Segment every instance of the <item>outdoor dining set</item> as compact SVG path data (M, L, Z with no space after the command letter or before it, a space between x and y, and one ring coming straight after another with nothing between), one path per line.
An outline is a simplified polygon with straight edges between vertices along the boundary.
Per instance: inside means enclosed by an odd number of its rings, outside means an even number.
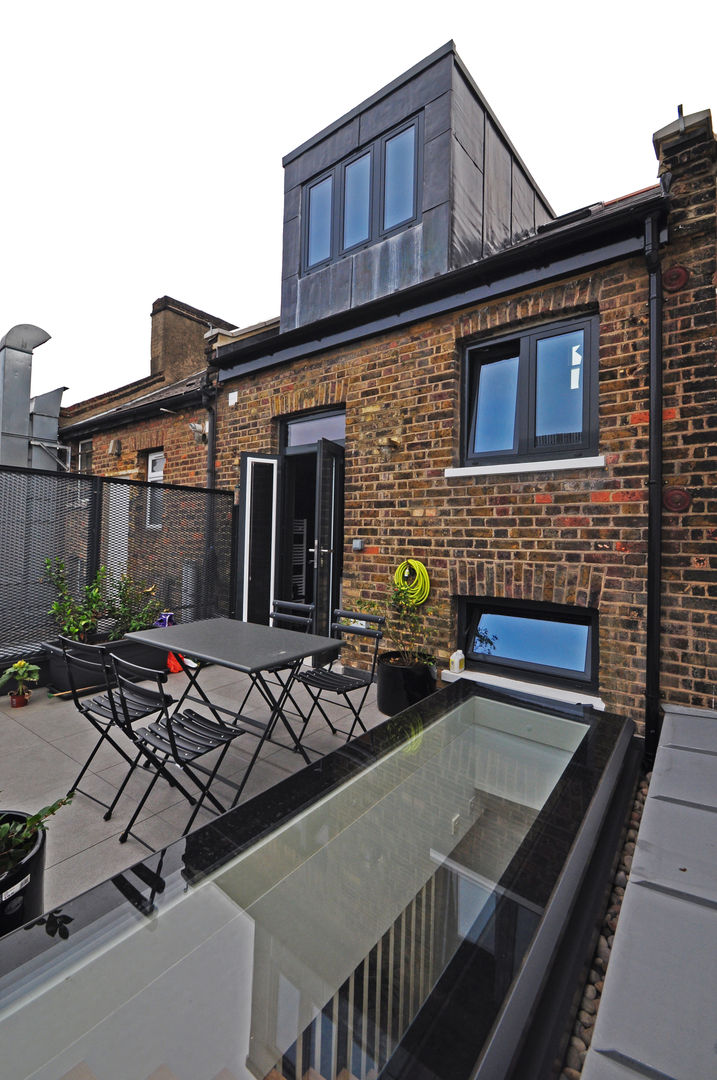
M312 717L317 712L332 732L349 740L366 730L360 715L374 676L384 623L382 616L335 609L329 638L311 633L315 606L276 599L272 604L269 626L218 617L130 633L126 638L174 656L187 680L177 698L169 692L166 664L158 668L138 665L108 647L60 638L73 703L97 734L97 741L70 789L105 806L104 820L110 820L138 767L148 771L148 780L118 840L125 842L132 831L145 803L158 783L167 783L186 799L191 809L182 836L190 831L202 806L219 814L236 806L265 744L289 746L309 765L311 758L303 739ZM110 804L80 786L99 748L111 746L128 768ZM248 684L229 707L212 700L202 685L202 671L209 665L217 665L248 676ZM239 779L222 776L222 764L232 744L241 737L254 740L253 750ZM341 648L348 643L367 646L369 668L345 670L339 662ZM340 729L325 708L329 702L346 710L348 725ZM249 711L249 699L255 690L262 705L260 713ZM231 791L220 799L214 790L220 783Z

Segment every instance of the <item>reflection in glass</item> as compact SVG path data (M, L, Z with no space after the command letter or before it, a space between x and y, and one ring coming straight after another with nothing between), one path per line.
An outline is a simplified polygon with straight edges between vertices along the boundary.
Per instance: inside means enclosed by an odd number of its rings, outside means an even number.
M344 412L315 416L290 421L287 426L287 443L288 447L311 445L323 438L335 442L343 442L345 435L346 418Z
M476 410L474 449L474 453L485 453L512 450L514 446L519 358L515 356L482 364L480 368Z
M522 617L504 614L484 612L480 616L478 627L494 637L494 650L491 656L515 663L525 663L583 673L587 670L587 654L589 627L585 624ZM474 647L476 654L486 651L477 637Z
M411 219L414 215L415 161L415 127L409 127L385 143L385 177L383 229L389 229Z
M350 164L345 168L344 224L343 247L349 248L368 239L369 235L371 153L367 153Z
M578 441L582 438L583 390L583 330L539 339L537 343L536 378L536 441L544 445L569 441Z
M308 257L308 265L312 266L328 258L331 253L331 223L333 178L329 176L310 189L309 196Z

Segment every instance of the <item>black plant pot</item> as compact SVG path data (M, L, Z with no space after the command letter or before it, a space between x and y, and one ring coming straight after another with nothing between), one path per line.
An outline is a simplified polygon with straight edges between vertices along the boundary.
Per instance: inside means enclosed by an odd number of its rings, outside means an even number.
M24 858L9 870L0 873L0 937L41 916L43 912L43 892L45 861L45 831L41 829L38 833L34 845ZM16 821L24 821L31 815L18 811L0 811L2 817Z
M377 668L377 706L379 711L389 716L395 715L433 693L436 688L436 675L431 663L418 663L407 665L396 662L399 656L398 652L387 652L379 656Z
M167 658L166 651L126 639L122 639L118 641L106 643L111 652L139 666L161 670L166 670ZM59 645L52 642L44 642L43 647L48 659L48 683L54 693L70 693L70 687L63 652ZM82 689L90 692L105 687L88 687Z

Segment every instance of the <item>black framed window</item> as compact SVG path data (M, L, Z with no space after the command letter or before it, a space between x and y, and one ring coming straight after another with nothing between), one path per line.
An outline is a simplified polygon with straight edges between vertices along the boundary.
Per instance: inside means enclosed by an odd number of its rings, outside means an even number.
M561 684L597 687L598 657L597 610L558 605L492 599L470 603L466 621L465 653L469 666L508 676Z
M470 347L466 353L464 416L464 461L469 464L583 455L597 452L598 320L597 316L539 328L512 338L503 338L489 344Z
M375 242L387 234L405 228L417 220L421 165L421 118L420 114L380 137L305 185L303 194L304 222L302 267L306 273L342 256L347 252Z

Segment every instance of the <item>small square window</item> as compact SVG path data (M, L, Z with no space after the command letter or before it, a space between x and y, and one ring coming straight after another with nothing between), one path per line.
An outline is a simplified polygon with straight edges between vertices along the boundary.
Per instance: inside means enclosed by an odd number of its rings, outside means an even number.
M469 348L466 355L465 431L464 460L470 464L503 462L586 455L597 452L597 407L598 321L596 317L531 331L517 337Z

